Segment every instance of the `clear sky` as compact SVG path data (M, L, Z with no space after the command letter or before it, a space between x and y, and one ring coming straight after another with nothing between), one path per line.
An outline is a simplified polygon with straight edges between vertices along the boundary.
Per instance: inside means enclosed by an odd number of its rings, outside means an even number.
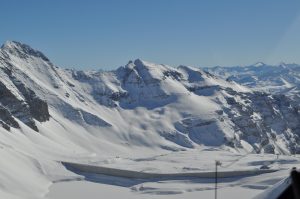
M176 66L181 64L199 66L232 65L246 65L261 61L272 64L281 62L300 63L300 0L0 0L0 43L10 40L20 41L42 51L58 66L84 69L89 68L113 69L121 65L126 64L128 60L139 58L158 63L162 63Z

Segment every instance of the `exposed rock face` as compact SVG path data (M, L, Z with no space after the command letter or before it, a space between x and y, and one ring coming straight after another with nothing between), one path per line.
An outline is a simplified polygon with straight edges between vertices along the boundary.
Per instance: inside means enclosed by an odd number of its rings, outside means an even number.
M48 104L43 100L36 96L35 92L30 89L25 87L25 85L20 82L17 83L16 86L25 98L26 102L27 103L29 107L30 113L32 117L40 122L44 122L48 120L50 116L48 110Z
M261 136L261 142L266 143L266 150L270 152L274 152L274 143L279 139L286 139L285 142L289 143L288 147L291 153L300 153L299 142L300 131L299 128L299 102L300 84L299 80L300 72L300 65L294 64L287 64L283 63L279 65L269 65L262 63L256 63L258 64L243 67L239 66L231 67L220 67L206 68L206 70L216 75L241 84L246 85L258 91L266 91L271 94L257 92L255 97L251 95L248 102L249 106L246 107L238 103L234 103L234 98L227 98L227 102L236 108L239 106L244 108L245 112L241 112L239 118L232 120L239 126L241 125L239 119L249 126L240 127L247 131L252 128L257 136ZM255 114L256 121L248 120L246 115L252 115ZM263 133L267 131L267 135ZM258 151L261 150L257 148Z
M10 130L10 126L14 127L15 128L19 128L19 124L17 122L13 117L9 111L4 107L0 105L0 123L4 129L5 128L6 130Z
M34 118L39 121L41 122L45 122L45 121L49 120L50 114L49 116L48 108L48 104L44 101L36 97L35 97L29 101L30 111L33 117Z
M25 97L25 100L18 99L1 81L0 84L0 104L2 104L1 108L0 117L6 124L12 127L16 128L20 127L13 117L17 118L36 131L38 130L33 119L43 122L49 120L50 116L48 110L48 106L46 102L38 98L33 91L29 89L24 87L24 85L20 84L18 85L20 93Z
M293 153L299 153L300 151L299 145L300 127L300 117L298 108L293 105L291 100L287 97L282 95L274 95L258 92L252 94L246 93L242 94L236 93L229 97L226 97L227 107L224 107L224 112L231 120L235 125L237 134L239 138L253 144L254 148L258 154L262 150L266 153L274 153L274 149L283 152L281 148L275 143L282 138L288 145L289 150Z

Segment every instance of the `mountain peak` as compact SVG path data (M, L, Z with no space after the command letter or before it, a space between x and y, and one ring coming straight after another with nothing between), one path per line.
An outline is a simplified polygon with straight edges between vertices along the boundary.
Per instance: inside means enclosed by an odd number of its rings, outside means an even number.
M20 43L21 42L13 41L7 41L2 45L1 49L8 50L26 50L31 49L33 50L29 45Z
M3 48L13 48L15 46L19 45L20 43L16 41L7 41L0 47Z
M39 57L46 61L49 61L49 59L41 52L30 47L29 45L25 44L15 41L7 41L1 46L1 50L2 50L10 54L21 57L21 58L25 58L27 54L27 56L30 56Z
M141 65L144 66L148 64L144 61L138 58L138 60L137 58L134 62L134 65L139 66Z
M256 63L252 66L259 67L266 65L266 64L262 62L258 62Z

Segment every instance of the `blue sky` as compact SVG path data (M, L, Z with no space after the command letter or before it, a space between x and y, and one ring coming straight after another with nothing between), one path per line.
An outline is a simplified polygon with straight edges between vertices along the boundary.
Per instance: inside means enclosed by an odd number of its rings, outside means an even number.
M107 70L126 64L128 60L139 58L158 63L162 63L176 66L181 64L199 66L232 65L246 65L261 61L272 64L281 62L300 63L300 0L294 0L144 0L23 0L1 0L0 15L0 42L2 43L8 40L14 40L26 43L43 52L56 64L63 67L83 68L99 68Z

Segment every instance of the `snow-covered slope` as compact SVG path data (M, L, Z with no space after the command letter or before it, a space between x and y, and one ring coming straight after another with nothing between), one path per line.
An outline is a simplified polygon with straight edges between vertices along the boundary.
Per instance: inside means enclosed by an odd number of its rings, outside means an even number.
M167 151L187 150L201 146L215 147L236 152L275 153L289 154L299 151L299 130L300 125L298 109L284 95L277 96L254 91L231 81L226 81L200 69L186 66L174 67L146 62L138 59L114 71L105 72L93 71L79 71L60 68L51 63L46 56L26 45L16 42L6 42L0 49L0 125L0 161L1 166L0 177L0 193L7 198L21 197L26 198L42 197L47 191L47 187L54 181L79 177L64 168L58 161L71 161L78 162L95 161L113 156L140 157L161 154ZM29 178L38 180L27 183Z

